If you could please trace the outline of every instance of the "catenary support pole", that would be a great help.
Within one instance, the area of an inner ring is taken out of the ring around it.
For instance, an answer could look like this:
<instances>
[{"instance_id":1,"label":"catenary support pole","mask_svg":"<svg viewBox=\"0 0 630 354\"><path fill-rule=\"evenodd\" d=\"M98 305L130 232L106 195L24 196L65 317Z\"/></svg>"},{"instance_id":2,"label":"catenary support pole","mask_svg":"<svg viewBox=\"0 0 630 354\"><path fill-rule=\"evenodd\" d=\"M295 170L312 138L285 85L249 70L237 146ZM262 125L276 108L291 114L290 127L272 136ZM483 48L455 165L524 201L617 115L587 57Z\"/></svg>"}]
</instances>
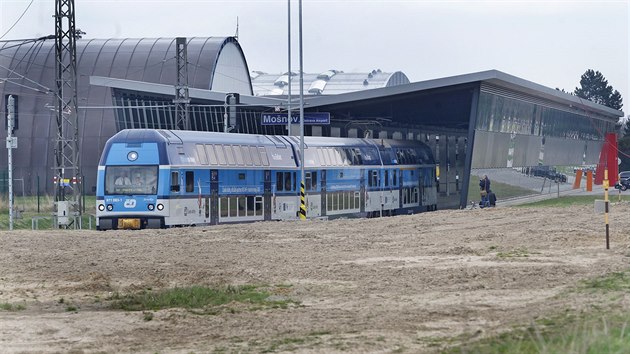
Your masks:
<instances>
[{"instance_id":1,"label":"catenary support pole","mask_svg":"<svg viewBox=\"0 0 630 354\"><path fill-rule=\"evenodd\" d=\"M305 220L306 218L306 209L304 191L305 184L304 151L304 108L303 85L303 51L302 28L302 0L299 0L299 50L300 72L300 164L301 168L300 173L300 189L301 193L300 204L300 219Z\"/></svg>"},{"instance_id":2,"label":"catenary support pole","mask_svg":"<svg viewBox=\"0 0 630 354\"><path fill-rule=\"evenodd\" d=\"M7 131L6 146L8 150L8 183L9 205L9 230L13 230L14 222L14 206L13 183L13 174L12 151L15 145L17 137L13 137L14 121L15 114L14 103L14 98L11 94L8 98L8 102Z\"/></svg>"},{"instance_id":3,"label":"catenary support pole","mask_svg":"<svg viewBox=\"0 0 630 354\"><path fill-rule=\"evenodd\" d=\"M288 11L288 19L287 17L288 25L288 41L287 45L288 57L288 86L287 109L287 136L291 135L291 92L292 86L291 88L292 83L291 78L292 74L291 67L291 5L290 7L291 0L287 0L288 4L287 3Z\"/></svg>"}]
</instances>

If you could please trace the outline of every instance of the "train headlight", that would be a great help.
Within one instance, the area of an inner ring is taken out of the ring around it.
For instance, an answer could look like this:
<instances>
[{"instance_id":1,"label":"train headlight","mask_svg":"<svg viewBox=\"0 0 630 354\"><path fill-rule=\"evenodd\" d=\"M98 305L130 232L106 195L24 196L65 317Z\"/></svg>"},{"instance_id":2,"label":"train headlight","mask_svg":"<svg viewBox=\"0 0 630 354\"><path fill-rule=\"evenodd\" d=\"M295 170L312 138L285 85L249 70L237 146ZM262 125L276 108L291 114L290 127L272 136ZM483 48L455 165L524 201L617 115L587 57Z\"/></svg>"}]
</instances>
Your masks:
<instances>
[{"instance_id":1,"label":"train headlight","mask_svg":"<svg viewBox=\"0 0 630 354\"><path fill-rule=\"evenodd\" d=\"M99 204L98 206L98 210L100 211L104 211L105 209L105 205L103 204Z\"/></svg>"},{"instance_id":2,"label":"train headlight","mask_svg":"<svg viewBox=\"0 0 630 354\"><path fill-rule=\"evenodd\" d=\"M164 205L162 204L157 204L157 210L162 211L164 209Z\"/></svg>"},{"instance_id":3,"label":"train headlight","mask_svg":"<svg viewBox=\"0 0 630 354\"><path fill-rule=\"evenodd\" d=\"M132 151L128 153L127 157L129 161L133 161L137 160L138 156L138 153L134 151Z\"/></svg>"},{"instance_id":4,"label":"train headlight","mask_svg":"<svg viewBox=\"0 0 630 354\"><path fill-rule=\"evenodd\" d=\"M108 204L107 206L107 210L110 211L114 210L113 209L113 205L112 204Z\"/></svg>"},{"instance_id":5,"label":"train headlight","mask_svg":"<svg viewBox=\"0 0 630 354\"><path fill-rule=\"evenodd\" d=\"M148 204L147 208L148 208L149 211L153 211L154 209L154 205L152 204Z\"/></svg>"}]
</instances>

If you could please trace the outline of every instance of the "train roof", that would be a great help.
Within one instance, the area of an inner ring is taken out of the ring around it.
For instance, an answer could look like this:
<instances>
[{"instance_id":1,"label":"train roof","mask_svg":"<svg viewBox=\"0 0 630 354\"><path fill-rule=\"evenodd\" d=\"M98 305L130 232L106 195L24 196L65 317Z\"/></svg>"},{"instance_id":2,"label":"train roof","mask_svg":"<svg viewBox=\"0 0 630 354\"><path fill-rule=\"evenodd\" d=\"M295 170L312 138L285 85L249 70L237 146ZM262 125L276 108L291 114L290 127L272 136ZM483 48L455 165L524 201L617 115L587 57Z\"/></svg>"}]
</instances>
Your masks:
<instances>
[{"instance_id":1,"label":"train roof","mask_svg":"<svg viewBox=\"0 0 630 354\"><path fill-rule=\"evenodd\" d=\"M240 166L238 162L229 163L232 158L236 161L241 161L243 154L248 155L251 151L242 149L263 149L267 157L269 167L290 168L299 166L300 137L294 136L286 136L171 130L135 129L126 129L116 134L108 141L106 151L113 144L121 143L128 144L157 143L168 157L168 161L160 162L178 165L207 165L211 155L228 162L230 166ZM364 165L434 163L430 148L423 142L386 139L372 139L305 136L305 165L309 167L326 166L341 166L357 164ZM208 153L208 149L217 151ZM225 153L221 146L225 146Z\"/></svg>"}]
</instances>

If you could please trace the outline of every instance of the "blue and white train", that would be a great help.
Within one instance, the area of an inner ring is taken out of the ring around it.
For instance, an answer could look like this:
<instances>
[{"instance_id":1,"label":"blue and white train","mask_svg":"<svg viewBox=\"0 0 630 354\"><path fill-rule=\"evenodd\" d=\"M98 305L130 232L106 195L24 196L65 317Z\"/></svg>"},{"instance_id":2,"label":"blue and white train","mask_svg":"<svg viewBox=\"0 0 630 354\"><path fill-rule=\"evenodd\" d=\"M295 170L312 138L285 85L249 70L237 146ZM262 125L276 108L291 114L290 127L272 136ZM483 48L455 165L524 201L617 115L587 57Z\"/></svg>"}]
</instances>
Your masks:
<instances>
[{"instance_id":1,"label":"blue and white train","mask_svg":"<svg viewBox=\"0 0 630 354\"><path fill-rule=\"evenodd\" d=\"M96 212L98 230L155 228L276 220L297 219L300 206L300 142L298 137L167 130L134 129L121 131L108 140L98 165ZM306 214L307 218L362 217L415 213L437 209L436 166L430 148L421 142L376 139L305 137L304 161Z\"/></svg>"}]
</instances>

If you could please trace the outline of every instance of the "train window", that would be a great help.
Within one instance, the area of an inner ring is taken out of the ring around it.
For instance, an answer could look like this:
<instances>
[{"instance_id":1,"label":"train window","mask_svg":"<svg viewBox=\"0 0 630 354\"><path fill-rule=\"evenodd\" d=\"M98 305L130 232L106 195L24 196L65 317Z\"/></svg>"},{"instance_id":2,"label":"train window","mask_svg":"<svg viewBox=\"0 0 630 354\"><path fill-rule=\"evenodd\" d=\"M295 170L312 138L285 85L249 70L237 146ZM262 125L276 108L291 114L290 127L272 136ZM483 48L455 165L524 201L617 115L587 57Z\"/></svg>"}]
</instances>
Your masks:
<instances>
[{"instance_id":1,"label":"train window","mask_svg":"<svg viewBox=\"0 0 630 354\"><path fill-rule=\"evenodd\" d=\"M247 216L247 198L249 197L242 196L241 197L237 197L238 201L237 203L238 211L238 216L243 217L243 216Z\"/></svg>"},{"instance_id":2,"label":"train window","mask_svg":"<svg viewBox=\"0 0 630 354\"><path fill-rule=\"evenodd\" d=\"M397 170L392 170L392 185L394 186L398 186Z\"/></svg>"},{"instance_id":3,"label":"train window","mask_svg":"<svg viewBox=\"0 0 630 354\"><path fill-rule=\"evenodd\" d=\"M356 148L355 147L354 152L356 160L356 163L354 164L363 165L363 160L360 149Z\"/></svg>"},{"instance_id":4,"label":"train window","mask_svg":"<svg viewBox=\"0 0 630 354\"><path fill-rule=\"evenodd\" d=\"M343 148L342 150L346 160L347 160L348 164L351 165L355 164L353 160L353 155L354 155L351 149L347 148Z\"/></svg>"},{"instance_id":5,"label":"train window","mask_svg":"<svg viewBox=\"0 0 630 354\"><path fill-rule=\"evenodd\" d=\"M325 163L326 166L332 166L332 161L331 163L330 157L326 148L322 148L322 153Z\"/></svg>"},{"instance_id":6,"label":"train window","mask_svg":"<svg viewBox=\"0 0 630 354\"><path fill-rule=\"evenodd\" d=\"M257 147L253 146L251 146L249 147L252 159L253 165L258 166L262 165L261 164L260 160L260 156L258 152Z\"/></svg>"},{"instance_id":7,"label":"train window","mask_svg":"<svg viewBox=\"0 0 630 354\"><path fill-rule=\"evenodd\" d=\"M317 188L317 182L318 184L317 177L317 172L312 172L311 184L311 188L312 190L316 190Z\"/></svg>"},{"instance_id":8,"label":"train window","mask_svg":"<svg viewBox=\"0 0 630 354\"><path fill-rule=\"evenodd\" d=\"M242 146L241 147L242 154L243 156L244 164L248 166L252 166L252 160L249 148L247 148L249 147L244 145Z\"/></svg>"},{"instance_id":9,"label":"train window","mask_svg":"<svg viewBox=\"0 0 630 354\"><path fill-rule=\"evenodd\" d=\"M216 144L214 146L216 154L217 154L218 162L221 165L226 165L226 158L224 153L223 146Z\"/></svg>"},{"instance_id":10,"label":"train window","mask_svg":"<svg viewBox=\"0 0 630 354\"><path fill-rule=\"evenodd\" d=\"M263 197L259 196L256 196L255 199L255 214L256 216L260 216L263 215Z\"/></svg>"},{"instance_id":11,"label":"train window","mask_svg":"<svg viewBox=\"0 0 630 354\"><path fill-rule=\"evenodd\" d=\"M199 160L202 165L206 165L209 163L208 162L205 149L203 144L196 144L196 149L199 159Z\"/></svg>"},{"instance_id":12,"label":"train window","mask_svg":"<svg viewBox=\"0 0 630 354\"><path fill-rule=\"evenodd\" d=\"M307 191L316 190L317 182L317 172L305 172L305 188Z\"/></svg>"},{"instance_id":13,"label":"train window","mask_svg":"<svg viewBox=\"0 0 630 354\"><path fill-rule=\"evenodd\" d=\"M284 187L284 181L283 183L284 178L284 174L281 172L277 172L276 175L276 190L278 191L282 191Z\"/></svg>"},{"instance_id":14,"label":"train window","mask_svg":"<svg viewBox=\"0 0 630 354\"><path fill-rule=\"evenodd\" d=\"M243 166L244 164L242 151L241 153L241 147L238 145L233 145L233 149L235 157L236 163L239 166Z\"/></svg>"},{"instance_id":15,"label":"train window","mask_svg":"<svg viewBox=\"0 0 630 354\"><path fill-rule=\"evenodd\" d=\"M284 190L286 191L290 191L294 189L293 187L292 189L292 173L290 172L285 172L284 175Z\"/></svg>"},{"instance_id":16,"label":"train window","mask_svg":"<svg viewBox=\"0 0 630 354\"><path fill-rule=\"evenodd\" d=\"M249 196L245 197L247 198L246 204L247 216L254 216L255 214L255 207L254 196Z\"/></svg>"},{"instance_id":17,"label":"train window","mask_svg":"<svg viewBox=\"0 0 630 354\"><path fill-rule=\"evenodd\" d=\"M370 170L369 173L369 186L372 187L377 187L380 185L379 172L378 170Z\"/></svg>"},{"instance_id":18,"label":"train window","mask_svg":"<svg viewBox=\"0 0 630 354\"><path fill-rule=\"evenodd\" d=\"M230 198L226 197L221 197L219 201L220 216L223 217L228 217L229 204L228 199Z\"/></svg>"},{"instance_id":19,"label":"train window","mask_svg":"<svg viewBox=\"0 0 630 354\"><path fill-rule=\"evenodd\" d=\"M238 216L238 201L236 197L230 197L229 199L228 197L229 205L229 215L230 217L234 217Z\"/></svg>"},{"instance_id":20,"label":"train window","mask_svg":"<svg viewBox=\"0 0 630 354\"><path fill-rule=\"evenodd\" d=\"M228 165L235 165L235 161L233 153L232 146L228 145L227 145L223 147L227 157L227 161Z\"/></svg>"},{"instance_id":21,"label":"train window","mask_svg":"<svg viewBox=\"0 0 630 354\"><path fill-rule=\"evenodd\" d=\"M171 174L171 186L170 190L174 192L178 192L180 191L179 178L179 173L176 171L172 171Z\"/></svg>"},{"instance_id":22,"label":"train window","mask_svg":"<svg viewBox=\"0 0 630 354\"><path fill-rule=\"evenodd\" d=\"M265 147L258 147L260 153L261 161L263 166L269 166L269 161L267 155L267 153Z\"/></svg>"},{"instance_id":23,"label":"train window","mask_svg":"<svg viewBox=\"0 0 630 354\"><path fill-rule=\"evenodd\" d=\"M207 156L210 164L213 165L217 165L218 163L216 154L214 149L212 145L208 144L207 143L206 148Z\"/></svg>"},{"instance_id":24,"label":"train window","mask_svg":"<svg viewBox=\"0 0 630 354\"><path fill-rule=\"evenodd\" d=\"M329 159L331 167L332 166L337 166L338 164L335 158L334 152L332 148L326 148L325 151L326 154Z\"/></svg>"},{"instance_id":25,"label":"train window","mask_svg":"<svg viewBox=\"0 0 630 354\"><path fill-rule=\"evenodd\" d=\"M328 166L327 162L324 156L322 148L317 148L317 151L321 165Z\"/></svg>"},{"instance_id":26,"label":"train window","mask_svg":"<svg viewBox=\"0 0 630 354\"><path fill-rule=\"evenodd\" d=\"M194 190L194 175L193 171L187 171L185 172L186 188L186 192L193 192Z\"/></svg>"},{"instance_id":27,"label":"train window","mask_svg":"<svg viewBox=\"0 0 630 354\"><path fill-rule=\"evenodd\" d=\"M341 160L342 161L342 165L347 166L351 164L345 152L342 148L336 148L337 153Z\"/></svg>"},{"instance_id":28,"label":"train window","mask_svg":"<svg viewBox=\"0 0 630 354\"><path fill-rule=\"evenodd\" d=\"M326 148L326 152L328 155L332 166L338 166L339 164L339 163L336 158L335 153L333 148Z\"/></svg>"},{"instance_id":29,"label":"train window","mask_svg":"<svg viewBox=\"0 0 630 354\"><path fill-rule=\"evenodd\" d=\"M389 177L389 170L385 170L384 173L384 184L386 187L389 186L390 182Z\"/></svg>"},{"instance_id":30,"label":"train window","mask_svg":"<svg viewBox=\"0 0 630 354\"><path fill-rule=\"evenodd\" d=\"M333 148L328 149L328 152L329 150L331 157L331 162L332 160L335 165L335 166L339 166L343 165L343 162L341 160L341 155L340 157L338 153L337 155L337 149Z\"/></svg>"}]
</instances>

